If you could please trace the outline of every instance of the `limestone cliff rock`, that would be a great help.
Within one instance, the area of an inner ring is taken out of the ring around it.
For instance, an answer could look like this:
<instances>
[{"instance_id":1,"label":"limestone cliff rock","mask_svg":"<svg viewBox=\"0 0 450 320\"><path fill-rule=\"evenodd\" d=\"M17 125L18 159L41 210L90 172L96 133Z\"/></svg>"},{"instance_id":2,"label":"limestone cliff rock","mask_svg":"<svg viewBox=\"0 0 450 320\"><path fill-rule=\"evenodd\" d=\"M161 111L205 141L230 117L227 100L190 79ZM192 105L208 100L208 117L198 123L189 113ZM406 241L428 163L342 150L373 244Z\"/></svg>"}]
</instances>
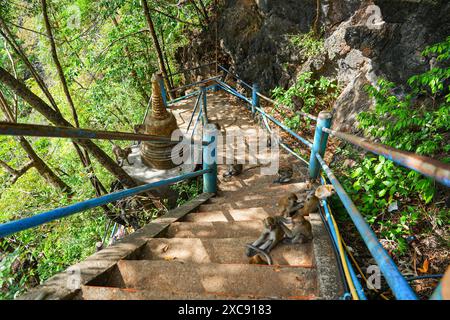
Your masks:
<instances>
[{"instance_id":1,"label":"limestone cliff rock","mask_svg":"<svg viewBox=\"0 0 450 320\"><path fill-rule=\"evenodd\" d=\"M319 57L304 57L299 49L290 44L288 37L308 32L313 25L317 12L317 0L226 0L220 10L217 23L218 29L218 42L221 52L220 61L227 64L246 81L257 82L264 91L268 92L276 86L287 87L292 84L299 72L313 71L317 76L324 75L336 78L342 91L334 106L334 126L340 129L353 130L357 113L369 108L373 103L368 97L363 88L366 84L376 84L377 80L382 77L399 84L399 92L410 76L429 70L431 62L420 54L425 47L445 39L450 33L450 1L443 0L320 0L319 25L324 31L324 51ZM212 27L198 35L198 40L178 53L179 61L186 66L195 62L214 61L215 28Z\"/></svg>"}]
</instances>

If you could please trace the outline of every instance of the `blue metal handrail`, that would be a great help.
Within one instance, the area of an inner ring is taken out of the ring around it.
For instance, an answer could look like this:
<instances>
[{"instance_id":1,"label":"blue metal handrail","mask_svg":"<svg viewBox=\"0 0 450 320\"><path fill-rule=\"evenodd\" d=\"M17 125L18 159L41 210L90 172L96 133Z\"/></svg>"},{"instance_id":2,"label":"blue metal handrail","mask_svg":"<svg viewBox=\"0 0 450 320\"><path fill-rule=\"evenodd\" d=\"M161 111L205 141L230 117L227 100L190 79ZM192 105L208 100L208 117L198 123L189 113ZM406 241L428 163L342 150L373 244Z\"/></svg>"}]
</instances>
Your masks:
<instances>
[{"instance_id":1,"label":"blue metal handrail","mask_svg":"<svg viewBox=\"0 0 450 320\"><path fill-rule=\"evenodd\" d=\"M358 137L356 136L322 127L322 131L362 148L375 154L380 155L393 162L407 168L418 172L428 177L432 178L450 188L450 165L428 157L418 155L414 153L396 149L389 146L373 142L367 139Z\"/></svg>"},{"instance_id":2,"label":"blue metal handrail","mask_svg":"<svg viewBox=\"0 0 450 320\"><path fill-rule=\"evenodd\" d=\"M55 209L29 217L5 223L0 225L0 238L31 228L81 212L126 198L132 196L160 187L170 185L184 180L193 178L213 172L211 168L202 170L155 182L129 189L120 191L84 201L67 206Z\"/></svg>"},{"instance_id":3,"label":"blue metal handrail","mask_svg":"<svg viewBox=\"0 0 450 320\"><path fill-rule=\"evenodd\" d=\"M448 187L450 183L450 166L426 157L419 156L379 144L354 136L330 129L331 121L331 116L322 112L317 118L305 113L300 114L317 122L315 137L313 143L303 138L266 113L259 106L258 96L273 101L257 92L257 86L251 86L244 82L224 68L219 66L223 70L231 74L247 86L252 89L252 100L246 97L226 83L218 79L213 79L217 84L165 103L167 105L183 100L200 93L204 97L203 106L200 110L198 120L203 111L206 115L206 90L220 88L250 104L253 115L257 111L262 115L266 125L268 119L306 145L311 151L309 164L311 178L318 178L318 164L329 178L361 236L378 265L395 296L399 299L417 299L416 295L400 272L391 258L381 245L373 231L364 219L338 180L323 159L327 143L328 133L372 152L386 157L396 163L436 179ZM205 121L204 125L206 129L202 143L203 147L203 170L117 192L46 212L30 217L10 222L0 225L0 237L2 237L83 211L100 206L162 186L171 184L202 175L204 179L204 192L217 192L216 140L214 135L215 127ZM6 124L0 123L0 134L15 135L29 135L86 139L94 138L99 139L144 140L158 140L162 141L168 138L126 133L117 133L68 128L48 127L49 132L44 134L42 128L10 123ZM355 281L359 297L364 297L360 283ZM333 241L337 243L336 230L331 225ZM349 268L352 279L356 278L353 268ZM290 148L282 144L288 151L293 152ZM331 214L325 209L327 215ZM346 261L350 265L347 256ZM435 297L439 297L438 292Z\"/></svg>"},{"instance_id":4,"label":"blue metal handrail","mask_svg":"<svg viewBox=\"0 0 450 320\"><path fill-rule=\"evenodd\" d=\"M232 73L227 69L224 67L220 65L218 65L219 68L229 74L245 86L251 90L252 90L253 86L244 81L238 76Z\"/></svg>"},{"instance_id":5,"label":"blue metal handrail","mask_svg":"<svg viewBox=\"0 0 450 320\"><path fill-rule=\"evenodd\" d=\"M380 268L381 272L385 275L385 278L393 292L398 299L405 299L409 300L417 298L415 294L407 282L398 269L394 262L386 251L379 242L376 236L344 189L331 170L326 164L320 155L316 153L316 157L330 181L334 187L339 197L350 216L367 247Z\"/></svg>"},{"instance_id":6,"label":"blue metal handrail","mask_svg":"<svg viewBox=\"0 0 450 320\"><path fill-rule=\"evenodd\" d=\"M201 144L203 151L203 170L185 174L175 177L151 183L87 200L64 207L55 209L29 217L5 223L0 225L0 238L62 218L97 207L101 206L160 187L169 185L199 176L203 176L203 193L217 193L217 160L216 158L217 142L215 138L215 126L209 128L204 132ZM98 139L143 141L182 142L182 140L174 141L167 137L142 134L81 129L77 128L7 123L0 122L0 135L17 135L55 137L82 139ZM215 88L215 85L203 89L201 96L206 96L206 90ZM201 111L206 110L206 97L204 97ZM190 98L186 96L179 99L181 100Z\"/></svg>"},{"instance_id":7,"label":"blue metal handrail","mask_svg":"<svg viewBox=\"0 0 450 320\"><path fill-rule=\"evenodd\" d=\"M357 140L349 138L350 135L343 134L329 129L331 122L331 116L323 114L312 120L317 120L316 133L314 143L305 143L311 149L310 166L310 174L311 178L316 178L318 174L317 162L328 176L344 206L355 224L357 229L375 260L394 294L399 299L416 299L418 298L389 255L379 242L375 234L360 213L331 170L326 164L322 158L326 148L328 134L332 134L345 140L375 153L380 154L395 162L433 178L447 185L448 176L450 172L447 165L425 157L409 154L388 147L384 149L370 147L372 143L362 139L364 143L354 143ZM240 98L246 102L252 104L252 110L259 111L265 120L267 118L285 130L286 127L261 109L254 100L254 93L252 101L242 96L234 89L227 84L224 87L223 82L217 82L228 92ZM294 133L293 136L304 143L303 138ZM424 162L419 165L417 165L417 156ZM312 118L307 114L303 114L305 117ZM361 291L360 286L357 286L358 291ZM355 274L351 272L353 278Z\"/></svg>"}]
</instances>

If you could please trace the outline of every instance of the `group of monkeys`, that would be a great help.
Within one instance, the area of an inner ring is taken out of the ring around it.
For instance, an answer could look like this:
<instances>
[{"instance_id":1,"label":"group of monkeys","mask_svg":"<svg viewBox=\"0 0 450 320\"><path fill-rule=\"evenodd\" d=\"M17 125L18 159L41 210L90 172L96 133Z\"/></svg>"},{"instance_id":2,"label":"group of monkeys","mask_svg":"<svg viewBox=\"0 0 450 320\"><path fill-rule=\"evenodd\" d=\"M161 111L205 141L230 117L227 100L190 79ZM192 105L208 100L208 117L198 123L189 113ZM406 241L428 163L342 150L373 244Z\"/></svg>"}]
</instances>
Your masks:
<instances>
[{"instance_id":1,"label":"group of monkeys","mask_svg":"<svg viewBox=\"0 0 450 320\"><path fill-rule=\"evenodd\" d=\"M313 190L308 191L305 202L300 202L296 194L291 193L279 199L278 204L280 211L280 215L267 217L263 221L263 229L259 238L250 244L246 244L246 255L250 258L249 264L265 264L272 265L273 263L270 253L273 248L281 242L288 244L305 243L313 238L311 223L304 218L311 213L317 212L320 201L333 195L334 190L332 185L322 185ZM122 167L125 161L130 165L134 165L128 161L128 157L132 152L132 147L122 148L114 144L112 150L117 162ZM228 165L223 177L227 180L246 171L255 168L253 167L244 170L244 165L235 163ZM293 169L290 167L281 167L278 171L278 178L272 182L282 184L290 182L293 176Z\"/></svg>"},{"instance_id":2,"label":"group of monkeys","mask_svg":"<svg viewBox=\"0 0 450 320\"><path fill-rule=\"evenodd\" d=\"M288 244L305 243L313 238L311 223L304 218L311 213L317 212L320 201L329 197L334 194L334 189L332 185L323 185L309 191L306 195L306 200L300 203L296 193L291 193L282 197L278 202L278 206L280 210L280 214L276 216L272 216L268 217L263 220L263 230L260 237L251 244L246 244L246 255L250 258L249 264L273 264L270 254L271 250L280 242ZM290 182L293 176L293 169L290 165L286 167L281 167L278 171L278 178L272 182L282 184ZM226 179L239 175L244 171L242 164L230 164L222 177Z\"/></svg>"},{"instance_id":3,"label":"group of monkeys","mask_svg":"<svg viewBox=\"0 0 450 320\"><path fill-rule=\"evenodd\" d=\"M317 212L320 201L330 196L334 193L334 189L332 185L321 185L317 189L309 191L304 202L299 202L297 195L294 192L280 198L278 205L281 214L275 216L266 217L263 221L263 230L260 237L252 243L247 245L246 255L250 257L249 264L266 264L271 265L273 262L270 256L270 252L279 242L290 244L304 243L313 239L311 223L304 218L311 213Z\"/></svg>"}]
</instances>

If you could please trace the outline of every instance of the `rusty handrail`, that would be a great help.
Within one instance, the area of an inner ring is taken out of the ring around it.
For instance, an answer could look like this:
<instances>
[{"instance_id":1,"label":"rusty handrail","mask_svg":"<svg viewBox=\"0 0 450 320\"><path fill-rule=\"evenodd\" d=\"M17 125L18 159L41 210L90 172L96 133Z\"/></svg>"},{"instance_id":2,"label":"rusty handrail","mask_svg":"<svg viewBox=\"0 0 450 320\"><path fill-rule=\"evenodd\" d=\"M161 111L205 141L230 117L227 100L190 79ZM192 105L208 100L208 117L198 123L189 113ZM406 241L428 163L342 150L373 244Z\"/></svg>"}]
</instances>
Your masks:
<instances>
[{"instance_id":1,"label":"rusty handrail","mask_svg":"<svg viewBox=\"0 0 450 320\"><path fill-rule=\"evenodd\" d=\"M181 140L174 140L169 137L125 132L108 131L98 130L82 129L71 127L63 127L29 124L25 124L5 122L0 122L0 135L19 136L50 137L78 139L89 139L112 140L139 141L148 141L169 143L171 142L175 144L181 142ZM193 144L197 143L205 146L209 143L192 141Z\"/></svg>"},{"instance_id":2,"label":"rusty handrail","mask_svg":"<svg viewBox=\"0 0 450 320\"><path fill-rule=\"evenodd\" d=\"M416 153L401 150L382 144L371 141L368 139L326 128L322 128L323 131L334 136L373 153L380 155L400 165L418 172L428 177L432 178L450 188L450 165L436 160L432 158L415 154Z\"/></svg>"}]
</instances>

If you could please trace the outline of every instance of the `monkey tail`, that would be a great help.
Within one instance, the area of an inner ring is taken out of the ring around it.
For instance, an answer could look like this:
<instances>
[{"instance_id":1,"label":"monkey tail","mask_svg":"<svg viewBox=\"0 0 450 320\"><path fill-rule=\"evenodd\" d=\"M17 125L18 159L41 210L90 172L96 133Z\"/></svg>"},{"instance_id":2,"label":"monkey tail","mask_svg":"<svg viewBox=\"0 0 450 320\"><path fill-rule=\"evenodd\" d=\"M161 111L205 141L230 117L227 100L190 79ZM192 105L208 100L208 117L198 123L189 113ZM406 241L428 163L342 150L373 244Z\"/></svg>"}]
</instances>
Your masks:
<instances>
[{"instance_id":1,"label":"monkey tail","mask_svg":"<svg viewBox=\"0 0 450 320\"><path fill-rule=\"evenodd\" d=\"M246 172L253 169L260 167L262 165L254 165L256 166L249 167L243 170L243 172Z\"/></svg>"},{"instance_id":2,"label":"monkey tail","mask_svg":"<svg viewBox=\"0 0 450 320\"><path fill-rule=\"evenodd\" d=\"M273 265L273 263L272 259L268 253L267 253L263 250L257 247L250 244L246 244L247 248L251 249L264 256L268 264L269 265ZM257 253L251 252L249 249L248 253L254 253L249 255L252 256L253 256Z\"/></svg>"}]
</instances>

